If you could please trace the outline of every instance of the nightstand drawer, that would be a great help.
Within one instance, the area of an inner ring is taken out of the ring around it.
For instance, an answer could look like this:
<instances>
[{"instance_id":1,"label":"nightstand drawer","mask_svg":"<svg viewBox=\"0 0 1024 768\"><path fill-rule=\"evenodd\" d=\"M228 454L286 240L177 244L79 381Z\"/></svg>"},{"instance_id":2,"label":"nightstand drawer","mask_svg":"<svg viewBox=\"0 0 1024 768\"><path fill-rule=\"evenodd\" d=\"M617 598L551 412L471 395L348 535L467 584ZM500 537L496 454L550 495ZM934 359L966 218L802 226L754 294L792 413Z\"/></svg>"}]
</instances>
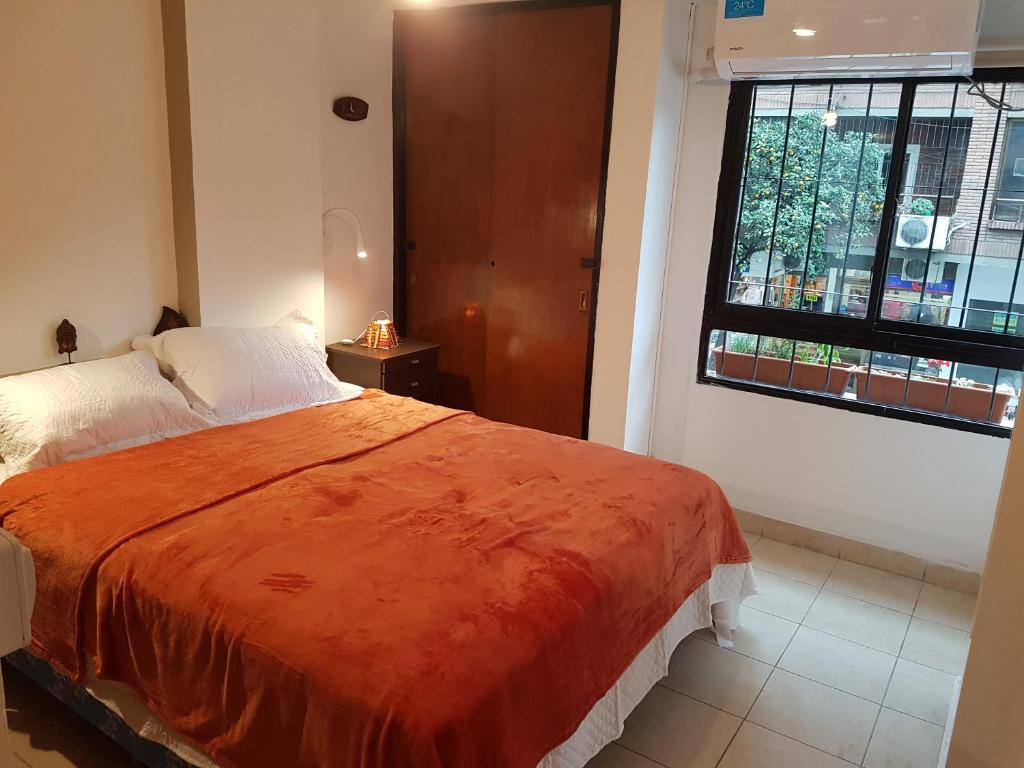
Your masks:
<instances>
[{"instance_id":1,"label":"nightstand drawer","mask_svg":"<svg viewBox=\"0 0 1024 768\"><path fill-rule=\"evenodd\" d=\"M418 399L428 400L433 397L437 379L437 373L435 365L412 365L385 374L382 381L384 391L396 395L414 397Z\"/></svg>"},{"instance_id":2,"label":"nightstand drawer","mask_svg":"<svg viewBox=\"0 0 1024 768\"><path fill-rule=\"evenodd\" d=\"M438 355L437 347L414 353L404 354L383 360L383 372L385 376L389 376L395 372L408 368L417 369L428 369L436 372ZM397 349L401 351L401 345Z\"/></svg>"},{"instance_id":3,"label":"nightstand drawer","mask_svg":"<svg viewBox=\"0 0 1024 768\"><path fill-rule=\"evenodd\" d=\"M339 379L370 388L378 388L395 395L414 397L431 403L436 395L438 379L438 344L406 338L400 346L389 349L370 349L357 344L334 344L326 346L329 367Z\"/></svg>"}]
</instances>

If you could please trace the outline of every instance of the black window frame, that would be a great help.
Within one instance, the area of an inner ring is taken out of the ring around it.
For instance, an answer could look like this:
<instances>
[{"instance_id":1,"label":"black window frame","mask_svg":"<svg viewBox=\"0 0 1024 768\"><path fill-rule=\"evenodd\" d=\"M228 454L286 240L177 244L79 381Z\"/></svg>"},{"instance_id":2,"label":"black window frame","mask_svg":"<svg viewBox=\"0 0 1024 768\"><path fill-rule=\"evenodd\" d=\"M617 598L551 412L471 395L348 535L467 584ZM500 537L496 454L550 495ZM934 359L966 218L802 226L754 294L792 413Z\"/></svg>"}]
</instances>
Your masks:
<instances>
[{"instance_id":1,"label":"black window frame","mask_svg":"<svg viewBox=\"0 0 1024 768\"><path fill-rule=\"evenodd\" d=\"M999 425L969 421L945 415L904 409L708 375L706 370L711 333L718 330L844 346L913 357L950 359L960 363L1016 371L1024 371L1024 335L997 336L989 332L881 318L888 259L895 227L911 119L917 87L926 84L957 84L966 89L973 83L1024 82L1024 68L995 68L976 71L970 80L963 77L789 79L733 82L730 89L707 284L698 356L697 383L720 386L1007 438L1012 430ZM876 248L872 263L872 279L866 316L859 317L729 302L727 288L731 278L733 239L742 202L740 195L754 92L757 86L783 86L869 84L902 84L901 96L893 138L892 155Z\"/></svg>"}]
</instances>

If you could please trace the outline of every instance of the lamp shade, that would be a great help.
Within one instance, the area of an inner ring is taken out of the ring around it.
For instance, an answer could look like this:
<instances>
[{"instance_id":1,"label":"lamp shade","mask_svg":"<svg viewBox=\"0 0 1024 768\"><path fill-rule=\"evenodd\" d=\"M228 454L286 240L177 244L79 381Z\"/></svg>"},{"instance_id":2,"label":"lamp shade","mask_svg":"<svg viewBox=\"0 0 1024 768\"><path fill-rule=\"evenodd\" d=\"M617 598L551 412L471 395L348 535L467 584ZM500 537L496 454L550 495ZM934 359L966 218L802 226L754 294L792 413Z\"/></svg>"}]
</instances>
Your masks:
<instances>
[{"instance_id":1,"label":"lamp shade","mask_svg":"<svg viewBox=\"0 0 1024 768\"><path fill-rule=\"evenodd\" d=\"M371 317L366 330L360 337L359 342L365 347L377 349L390 349L396 347L401 343L394 325L387 312L379 311Z\"/></svg>"}]
</instances>

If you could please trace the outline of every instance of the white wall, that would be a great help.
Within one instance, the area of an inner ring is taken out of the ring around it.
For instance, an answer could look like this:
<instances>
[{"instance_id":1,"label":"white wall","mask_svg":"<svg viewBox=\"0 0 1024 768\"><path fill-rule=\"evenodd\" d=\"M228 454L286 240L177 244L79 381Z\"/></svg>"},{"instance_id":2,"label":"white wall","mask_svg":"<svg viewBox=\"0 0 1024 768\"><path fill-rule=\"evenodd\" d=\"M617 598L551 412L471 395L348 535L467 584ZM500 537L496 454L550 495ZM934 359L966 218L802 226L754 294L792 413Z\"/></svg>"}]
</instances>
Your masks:
<instances>
[{"instance_id":1,"label":"white wall","mask_svg":"<svg viewBox=\"0 0 1024 768\"><path fill-rule=\"evenodd\" d=\"M697 384L698 340L709 259L729 88L724 84L693 84L689 91L679 163L679 181L668 283L654 440L654 455L703 470L720 482L736 506L775 518L936 560L978 568L983 564L1008 444L1006 440ZM702 60L714 25L714 9L703 0L698 8L694 55Z\"/></svg>"},{"instance_id":2,"label":"white wall","mask_svg":"<svg viewBox=\"0 0 1024 768\"><path fill-rule=\"evenodd\" d=\"M78 361L126 351L131 336L153 330L163 304L176 304L176 282L170 200L170 176L159 3L134 0L4 0L0 5L0 291L0 374L42 367L59 363L54 338L56 325L67 316L79 329Z\"/></svg>"},{"instance_id":3,"label":"white wall","mask_svg":"<svg viewBox=\"0 0 1024 768\"><path fill-rule=\"evenodd\" d=\"M323 328L324 308L324 272L321 229L320 111L318 6L315 0L187 0L185 7L198 270L203 325L267 325L298 307Z\"/></svg>"},{"instance_id":4,"label":"white wall","mask_svg":"<svg viewBox=\"0 0 1024 768\"><path fill-rule=\"evenodd\" d=\"M1013 437L971 634L971 643L948 754L947 768L989 768L1019 766L1024 762L1024 732L1019 727L1024 717L1024 699L1020 694L1020 683L1024 673L1024 661L1019 650L1024 644L1024 616L1020 597L1024 588L1024 571L1021 567L1021 549L1024 544L1024 517L1019 513L1024 506L1024 432Z\"/></svg>"},{"instance_id":5,"label":"white wall","mask_svg":"<svg viewBox=\"0 0 1024 768\"><path fill-rule=\"evenodd\" d=\"M668 0L664 4L661 40L658 47L659 63L647 176L646 198L638 201L643 207L643 228L638 264L624 437L622 445L628 451L649 454L654 404L662 313L676 179L676 164L685 91L691 4L688 0ZM610 322L606 314L598 319L604 326Z\"/></svg>"},{"instance_id":6,"label":"white wall","mask_svg":"<svg viewBox=\"0 0 1024 768\"><path fill-rule=\"evenodd\" d=\"M370 258L363 260L354 257L355 241L345 221L330 216L325 225L324 256L326 303L326 338L329 343L361 333L372 313L380 309L392 311L393 261L393 231L392 56L393 15L396 4L388 0L319 0L320 14L319 57L320 79L319 110L320 118L323 208L348 207L360 217ZM370 104L367 120L358 122L342 121L331 112L330 105L340 96L358 96Z\"/></svg>"}]
</instances>

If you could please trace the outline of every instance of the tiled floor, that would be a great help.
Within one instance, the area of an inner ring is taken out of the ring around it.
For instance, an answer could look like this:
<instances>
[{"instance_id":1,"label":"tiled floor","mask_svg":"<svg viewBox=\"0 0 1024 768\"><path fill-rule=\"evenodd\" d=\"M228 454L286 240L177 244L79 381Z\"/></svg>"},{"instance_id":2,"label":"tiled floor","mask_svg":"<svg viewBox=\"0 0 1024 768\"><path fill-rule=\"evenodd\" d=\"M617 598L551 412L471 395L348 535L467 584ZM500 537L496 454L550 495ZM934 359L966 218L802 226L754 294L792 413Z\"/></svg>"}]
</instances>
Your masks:
<instances>
[{"instance_id":1,"label":"tiled floor","mask_svg":"<svg viewBox=\"0 0 1024 768\"><path fill-rule=\"evenodd\" d=\"M766 539L750 538L761 593L744 604L735 650L720 649L709 630L686 639L673 656L670 672L628 718L624 734L591 762L588 768L780 768L936 768L955 676L963 673L974 606L974 597Z\"/></svg>"},{"instance_id":2,"label":"tiled floor","mask_svg":"<svg viewBox=\"0 0 1024 768\"><path fill-rule=\"evenodd\" d=\"M751 539L761 595L746 601L734 650L720 649L708 630L685 640L673 657L670 674L655 687L628 719L624 734L590 763L588 768L797 768L935 768L954 679L964 668L974 604L973 597L766 539ZM118 747L14 673L5 684L17 768L120 768L137 765Z\"/></svg>"}]
</instances>

